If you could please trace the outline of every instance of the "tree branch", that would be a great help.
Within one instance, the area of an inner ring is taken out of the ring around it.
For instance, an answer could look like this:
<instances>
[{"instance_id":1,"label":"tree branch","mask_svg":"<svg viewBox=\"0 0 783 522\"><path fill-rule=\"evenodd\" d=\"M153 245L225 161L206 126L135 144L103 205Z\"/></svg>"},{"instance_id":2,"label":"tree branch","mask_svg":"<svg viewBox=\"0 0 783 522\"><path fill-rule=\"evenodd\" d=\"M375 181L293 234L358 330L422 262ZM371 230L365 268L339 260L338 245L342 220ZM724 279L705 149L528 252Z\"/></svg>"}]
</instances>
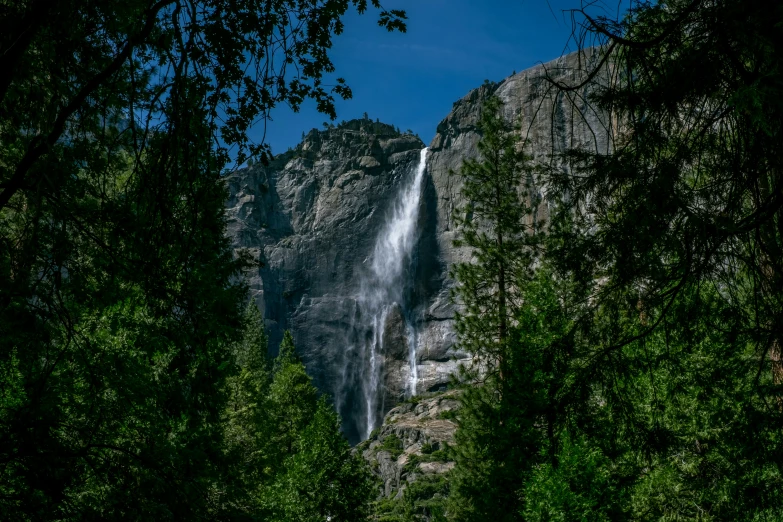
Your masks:
<instances>
[{"instance_id":1,"label":"tree branch","mask_svg":"<svg viewBox=\"0 0 783 522\"><path fill-rule=\"evenodd\" d=\"M70 117L80 108L87 98L120 69L124 62L129 59L134 48L146 39L151 33L155 25L158 13L167 5L172 3L176 0L161 0L148 9L144 27L139 33L129 38L124 48L106 68L85 84L67 106L61 111L54 124L52 129L46 137L39 136L34 140L22 159L17 166L12 176L4 185L4 189L0 196L0 210L5 208L12 196L24 186L27 174L34 164L38 160L60 139L65 130L66 124Z\"/></svg>"}]
</instances>

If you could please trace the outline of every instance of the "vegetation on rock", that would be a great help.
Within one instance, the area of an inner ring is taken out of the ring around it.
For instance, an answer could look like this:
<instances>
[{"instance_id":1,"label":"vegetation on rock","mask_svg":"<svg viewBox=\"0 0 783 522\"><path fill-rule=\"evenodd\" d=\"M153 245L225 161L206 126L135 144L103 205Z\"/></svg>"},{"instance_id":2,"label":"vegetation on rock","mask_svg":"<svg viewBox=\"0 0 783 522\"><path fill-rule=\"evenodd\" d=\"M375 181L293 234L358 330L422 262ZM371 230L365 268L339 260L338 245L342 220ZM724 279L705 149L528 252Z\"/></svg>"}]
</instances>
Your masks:
<instances>
[{"instance_id":1,"label":"vegetation on rock","mask_svg":"<svg viewBox=\"0 0 783 522\"><path fill-rule=\"evenodd\" d=\"M452 421L443 421L441 414L458 407L456 392L450 391L445 393L433 394L414 403L402 403L388 413L381 428L356 448L369 463L379 483L380 494L372 508L372 520L383 521L446 520L446 502L449 496L451 470L454 464L452 455L453 437L456 426Z\"/></svg>"}]
</instances>

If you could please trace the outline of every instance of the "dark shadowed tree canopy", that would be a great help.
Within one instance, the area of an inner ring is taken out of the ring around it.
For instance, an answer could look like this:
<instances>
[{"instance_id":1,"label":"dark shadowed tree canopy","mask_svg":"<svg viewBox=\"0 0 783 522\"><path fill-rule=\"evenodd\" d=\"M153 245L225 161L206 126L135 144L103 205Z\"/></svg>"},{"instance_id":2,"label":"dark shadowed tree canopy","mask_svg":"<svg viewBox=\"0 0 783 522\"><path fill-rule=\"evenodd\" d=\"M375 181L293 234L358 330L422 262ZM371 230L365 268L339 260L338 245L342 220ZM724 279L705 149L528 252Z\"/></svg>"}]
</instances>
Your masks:
<instances>
[{"instance_id":1,"label":"dark shadowed tree canopy","mask_svg":"<svg viewBox=\"0 0 783 522\"><path fill-rule=\"evenodd\" d=\"M494 519L531 520L670 520L783 521L783 330L783 159L783 6L778 2L726 0L670 0L659 2L636 2L621 21L589 16L589 10L572 13L582 26L576 41L598 45L599 67L582 76L591 93L586 100L579 98L584 83L553 83L558 97L597 108L613 126L610 151L570 150L540 167L539 187L545 187L551 220L542 234L534 277L519 281L520 306L509 320L508 369L464 395L458 441L464 441L452 488L455 504L451 516L460 520L485 520L494 500L512 499ZM473 344L493 346L498 336L493 324ZM496 288L498 279L489 273L470 283L477 288ZM530 448L539 453L524 465L513 460ZM513 495L492 493L513 481L517 484ZM510 474L512 478L492 484L492 478ZM503 404L515 405L503 414Z\"/></svg>"},{"instance_id":2,"label":"dark shadowed tree canopy","mask_svg":"<svg viewBox=\"0 0 783 522\"><path fill-rule=\"evenodd\" d=\"M348 9L367 10L367 1L151 0L21 0L0 6L0 237L0 520L189 520L251 516L250 505L241 503L256 477L238 473L237 462L263 463L278 457L238 454L233 448L257 435L241 427L247 419L259 419L268 389L276 389L262 371L268 364L250 347L266 343L260 333L232 357L243 327L242 304L246 297L240 276L250 260L232 252L225 235L223 170L230 160L241 164L249 153L266 161L270 150L245 138L248 126L265 122L277 104L298 107L308 97L326 114L334 118L333 96L349 97L351 92L340 78L327 85L334 68L328 56L333 37L343 30L341 19ZM404 12L380 10L378 24L390 30L404 30ZM230 397L233 405L250 404L232 417L225 412ZM297 448L298 438L274 432L271 436L290 439Z\"/></svg>"}]
</instances>

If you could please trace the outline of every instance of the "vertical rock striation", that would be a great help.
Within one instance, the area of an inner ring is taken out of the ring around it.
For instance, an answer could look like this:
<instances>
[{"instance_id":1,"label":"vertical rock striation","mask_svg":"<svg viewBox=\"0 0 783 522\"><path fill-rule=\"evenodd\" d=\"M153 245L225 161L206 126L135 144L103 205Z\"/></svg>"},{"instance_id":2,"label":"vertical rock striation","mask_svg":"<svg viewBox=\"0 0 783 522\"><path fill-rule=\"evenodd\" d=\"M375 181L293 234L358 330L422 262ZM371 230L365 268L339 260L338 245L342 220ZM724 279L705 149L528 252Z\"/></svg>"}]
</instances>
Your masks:
<instances>
[{"instance_id":1,"label":"vertical rock striation","mask_svg":"<svg viewBox=\"0 0 783 522\"><path fill-rule=\"evenodd\" d=\"M477 157L479 136L477 126L481 103L493 94L502 99L505 118L510 122L519 126L526 150L534 164L557 162L557 154L572 148L587 148L598 151L609 151L613 131L608 119L587 103L591 88L587 85L568 93L560 92L551 81L570 86L577 86L584 82L588 71L592 71L600 58L596 50L590 49L581 53L574 53L513 75L498 83L487 82L455 103L449 115L437 125L437 133L429 145L430 152L427 168L437 197L435 221L437 225L436 234L444 266L449 267L455 263L469 260L469 251L452 246L457 233L453 223L454 210L463 206L462 185L458 176L449 173L458 173L464 159ZM446 274L441 292L434 298L431 313L445 321L444 327L450 330L453 311L448 305L446 297L453 283ZM531 197L540 203L535 221L546 220L549 214L545 199L546 187L537 186L533 179L529 180ZM603 69L592 81L605 81L607 70ZM566 171L568 166L558 165Z\"/></svg>"}]
</instances>

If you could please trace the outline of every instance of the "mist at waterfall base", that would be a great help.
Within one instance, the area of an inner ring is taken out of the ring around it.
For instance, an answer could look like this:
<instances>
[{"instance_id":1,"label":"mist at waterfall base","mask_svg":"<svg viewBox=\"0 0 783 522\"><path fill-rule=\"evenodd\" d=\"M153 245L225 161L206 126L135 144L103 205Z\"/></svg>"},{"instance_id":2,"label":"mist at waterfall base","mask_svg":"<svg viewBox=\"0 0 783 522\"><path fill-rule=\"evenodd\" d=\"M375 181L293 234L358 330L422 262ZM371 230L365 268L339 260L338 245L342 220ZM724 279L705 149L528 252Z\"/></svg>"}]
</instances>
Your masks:
<instances>
[{"instance_id":1,"label":"mist at waterfall base","mask_svg":"<svg viewBox=\"0 0 783 522\"><path fill-rule=\"evenodd\" d=\"M389 391L385 389L384 373L390 350L399 350L399 346L387 346L386 325L389 320L403 318L407 351L407 386L403 392L405 396L415 395L417 383L417 313L411 295L414 284L413 278L416 270L420 212L428 148L420 150L419 160L412 171L405 173L392 208L388 212L374 245L374 249L365 260L357 286L350 327L345 336L345 347L342 353L342 373L334 394L335 405L343 418L343 430L351 443L366 439L373 430L380 425L385 408L386 397Z\"/></svg>"}]
</instances>

